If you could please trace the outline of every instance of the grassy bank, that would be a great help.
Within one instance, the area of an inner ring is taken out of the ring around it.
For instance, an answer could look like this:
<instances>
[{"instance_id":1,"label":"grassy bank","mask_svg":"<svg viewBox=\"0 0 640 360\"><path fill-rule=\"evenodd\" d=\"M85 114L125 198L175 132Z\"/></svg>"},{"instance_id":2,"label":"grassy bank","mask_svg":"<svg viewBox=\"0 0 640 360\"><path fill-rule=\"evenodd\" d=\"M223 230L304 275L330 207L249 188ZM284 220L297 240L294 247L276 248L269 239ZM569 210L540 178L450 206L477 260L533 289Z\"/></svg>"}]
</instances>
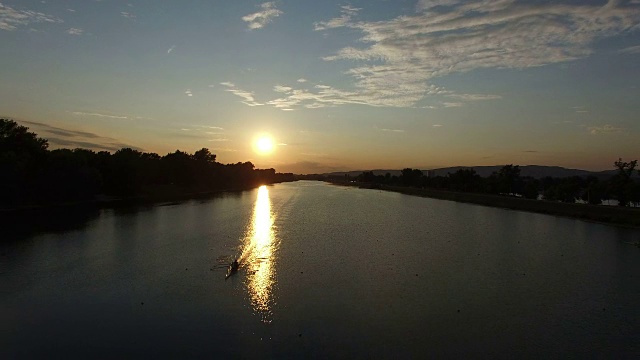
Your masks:
<instances>
[{"instance_id":1,"label":"grassy bank","mask_svg":"<svg viewBox=\"0 0 640 360\"><path fill-rule=\"evenodd\" d=\"M430 189L425 189L397 186L377 185L373 186L356 183L334 183L338 185L356 186L364 188L372 188L412 195L495 207L575 218L596 222L640 228L640 209L634 208L580 204L576 204L527 199L507 196L473 193L467 193Z\"/></svg>"}]
</instances>

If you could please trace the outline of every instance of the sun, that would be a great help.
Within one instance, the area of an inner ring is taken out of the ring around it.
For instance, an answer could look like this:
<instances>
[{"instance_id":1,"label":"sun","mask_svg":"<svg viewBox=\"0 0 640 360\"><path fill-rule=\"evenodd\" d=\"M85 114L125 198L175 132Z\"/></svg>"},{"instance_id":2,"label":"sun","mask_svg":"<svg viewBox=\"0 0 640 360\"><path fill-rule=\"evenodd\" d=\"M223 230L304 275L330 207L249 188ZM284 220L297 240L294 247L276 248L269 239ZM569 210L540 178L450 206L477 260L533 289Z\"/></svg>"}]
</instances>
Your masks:
<instances>
[{"instance_id":1,"label":"sun","mask_svg":"<svg viewBox=\"0 0 640 360\"><path fill-rule=\"evenodd\" d=\"M274 148L274 143L271 137L265 135L260 137L255 141L254 146L255 151L259 154L263 155L267 155L273 152Z\"/></svg>"}]
</instances>

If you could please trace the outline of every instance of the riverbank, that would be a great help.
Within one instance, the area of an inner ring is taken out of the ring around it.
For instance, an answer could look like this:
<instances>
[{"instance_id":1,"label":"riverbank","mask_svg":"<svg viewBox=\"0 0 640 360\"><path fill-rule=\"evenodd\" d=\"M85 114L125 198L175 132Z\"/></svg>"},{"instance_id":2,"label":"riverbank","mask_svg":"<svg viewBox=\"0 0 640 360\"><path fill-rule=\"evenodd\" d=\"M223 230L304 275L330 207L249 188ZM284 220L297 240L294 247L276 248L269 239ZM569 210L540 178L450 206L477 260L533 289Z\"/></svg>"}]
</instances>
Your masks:
<instances>
[{"instance_id":1,"label":"riverbank","mask_svg":"<svg viewBox=\"0 0 640 360\"><path fill-rule=\"evenodd\" d=\"M466 203L524 211L581 219L587 221L640 228L640 209L599 205L575 204L528 199L509 196L504 196L488 194L456 192L441 190L372 184L352 183L334 183L335 185L350 186L396 192L405 194Z\"/></svg>"}]
</instances>

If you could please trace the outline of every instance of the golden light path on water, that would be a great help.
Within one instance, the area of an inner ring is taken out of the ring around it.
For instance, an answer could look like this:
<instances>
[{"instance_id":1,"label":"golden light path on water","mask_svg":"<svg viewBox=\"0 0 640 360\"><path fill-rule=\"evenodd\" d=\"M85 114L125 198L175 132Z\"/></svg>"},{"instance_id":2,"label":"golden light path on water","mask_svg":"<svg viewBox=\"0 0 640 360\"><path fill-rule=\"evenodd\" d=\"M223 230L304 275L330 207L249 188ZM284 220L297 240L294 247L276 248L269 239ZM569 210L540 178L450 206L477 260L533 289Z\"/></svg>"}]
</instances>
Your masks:
<instances>
[{"instance_id":1,"label":"golden light path on water","mask_svg":"<svg viewBox=\"0 0 640 360\"><path fill-rule=\"evenodd\" d=\"M248 275L246 279L246 283L254 311L260 314L263 322L271 322L271 314L273 302L273 289L275 282L274 256L277 249L277 240L274 227L274 218L268 189L264 185L259 188L256 202L254 208L252 220L245 238L243 251L241 257L241 262L246 264Z\"/></svg>"}]
</instances>

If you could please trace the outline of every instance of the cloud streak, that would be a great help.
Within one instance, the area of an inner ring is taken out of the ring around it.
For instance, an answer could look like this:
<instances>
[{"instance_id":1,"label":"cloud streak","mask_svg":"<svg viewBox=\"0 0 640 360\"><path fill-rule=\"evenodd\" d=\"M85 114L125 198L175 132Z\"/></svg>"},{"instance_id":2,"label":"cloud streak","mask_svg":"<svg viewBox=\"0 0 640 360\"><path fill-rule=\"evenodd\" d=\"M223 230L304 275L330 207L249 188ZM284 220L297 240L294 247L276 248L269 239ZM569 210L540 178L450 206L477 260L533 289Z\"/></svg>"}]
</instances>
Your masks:
<instances>
[{"instance_id":1,"label":"cloud streak","mask_svg":"<svg viewBox=\"0 0 640 360\"><path fill-rule=\"evenodd\" d=\"M62 23L63 21L57 17L29 10L18 10L0 3L0 30L13 31L22 26L27 26L36 23Z\"/></svg>"},{"instance_id":2,"label":"cloud streak","mask_svg":"<svg viewBox=\"0 0 640 360\"><path fill-rule=\"evenodd\" d=\"M345 6L341 6L341 16L329 20L324 22L318 22L314 24L314 30L318 31L342 27L349 25L353 17L357 15L361 8L355 8L351 6L347 5Z\"/></svg>"},{"instance_id":3,"label":"cloud streak","mask_svg":"<svg viewBox=\"0 0 640 360\"><path fill-rule=\"evenodd\" d=\"M255 101L252 92L245 91L237 88L234 83L228 82L222 82L221 85L227 87L226 91L231 93L244 99L245 100L241 102L249 106L260 106L265 104Z\"/></svg>"},{"instance_id":4,"label":"cloud streak","mask_svg":"<svg viewBox=\"0 0 640 360\"><path fill-rule=\"evenodd\" d=\"M101 136L93 133L66 129L32 121L19 121L22 123L36 128L40 132L45 133L40 135L48 140L50 144L55 148L60 148L64 147L71 148L83 148L98 151L116 151L125 148L130 148L143 151L142 149L121 142L113 138ZM52 134L56 136L49 136L45 134Z\"/></svg>"},{"instance_id":5,"label":"cloud streak","mask_svg":"<svg viewBox=\"0 0 640 360\"><path fill-rule=\"evenodd\" d=\"M70 28L65 32L70 35L79 36L83 34L84 32L84 30L79 28Z\"/></svg>"},{"instance_id":6,"label":"cloud streak","mask_svg":"<svg viewBox=\"0 0 640 360\"><path fill-rule=\"evenodd\" d=\"M116 119L129 119L131 118L127 116L115 115L103 114L99 113L85 112L75 111L71 113L76 116L87 116L98 117Z\"/></svg>"},{"instance_id":7,"label":"cloud streak","mask_svg":"<svg viewBox=\"0 0 640 360\"><path fill-rule=\"evenodd\" d=\"M639 54L640 52L640 45L635 45L637 46L632 46L619 50L619 53L624 54Z\"/></svg>"},{"instance_id":8,"label":"cloud streak","mask_svg":"<svg viewBox=\"0 0 640 360\"><path fill-rule=\"evenodd\" d=\"M136 15L129 12L126 12L124 11L120 13L122 17L129 19L134 20L136 19Z\"/></svg>"},{"instance_id":9,"label":"cloud streak","mask_svg":"<svg viewBox=\"0 0 640 360\"><path fill-rule=\"evenodd\" d=\"M445 96L465 101L474 101L491 100L502 99L502 96L498 95L478 94L450 94Z\"/></svg>"},{"instance_id":10,"label":"cloud streak","mask_svg":"<svg viewBox=\"0 0 640 360\"><path fill-rule=\"evenodd\" d=\"M262 28L273 21L273 19L284 13L280 10L276 9L275 2L268 2L261 4L261 11L251 14L242 17L242 20L248 23L248 28L251 30L258 29Z\"/></svg>"},{"instance_id":11,"label":"cloud streak","mask_svg":"<svg viewBox=\"0 0 640 360\"><path fill-rule=\"evenodd\" d=\"M589 127L587 128L589 132L593 135L612 133L619 133L623 131L625 129L620 128L607 124L606 125L600 126L595 126Z\"/></svg>"}]
</instances>

